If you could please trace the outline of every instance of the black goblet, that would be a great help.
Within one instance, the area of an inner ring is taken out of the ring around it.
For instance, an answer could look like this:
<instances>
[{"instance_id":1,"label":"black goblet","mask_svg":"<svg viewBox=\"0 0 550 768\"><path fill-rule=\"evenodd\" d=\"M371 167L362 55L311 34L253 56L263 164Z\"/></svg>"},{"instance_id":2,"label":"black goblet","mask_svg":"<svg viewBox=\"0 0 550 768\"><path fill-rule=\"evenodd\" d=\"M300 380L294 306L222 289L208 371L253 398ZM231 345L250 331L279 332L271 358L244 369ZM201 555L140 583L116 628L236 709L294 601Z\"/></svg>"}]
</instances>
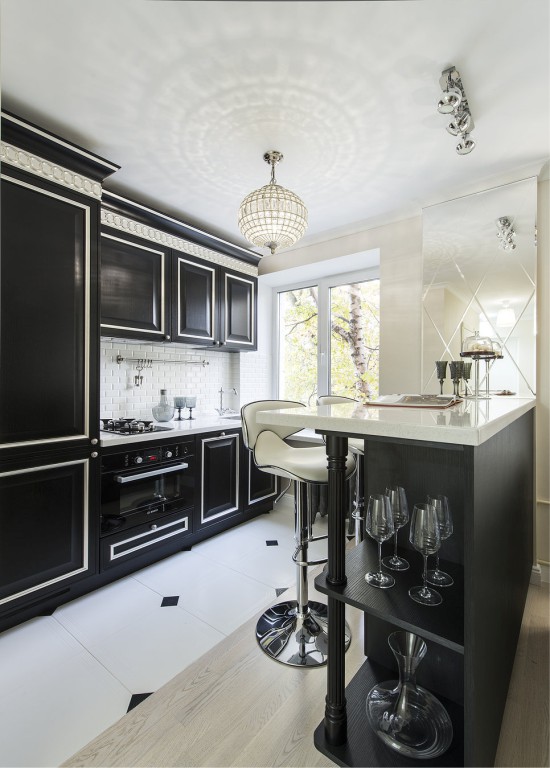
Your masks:
<instances>
[{"instance_id":1,"label":"black goblet","mask_svg":"<svg viewBox=\"0 0 550 768\"><path fill-rule=\"evenodd\" d=\"M440 394L443 395L443 384L446 378L447 362L448 361L443 360L435 362L437 375L440 385Z\"/></svg>"}]
</instances>

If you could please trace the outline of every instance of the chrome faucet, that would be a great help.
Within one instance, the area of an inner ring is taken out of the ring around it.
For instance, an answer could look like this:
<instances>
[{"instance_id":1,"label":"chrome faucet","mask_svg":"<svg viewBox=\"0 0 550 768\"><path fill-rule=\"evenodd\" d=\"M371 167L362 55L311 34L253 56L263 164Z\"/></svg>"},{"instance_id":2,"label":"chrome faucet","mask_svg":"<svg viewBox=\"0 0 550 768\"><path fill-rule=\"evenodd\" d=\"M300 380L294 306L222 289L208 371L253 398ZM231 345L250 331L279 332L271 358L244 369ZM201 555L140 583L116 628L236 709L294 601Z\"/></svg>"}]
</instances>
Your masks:
<instances>
[{"instance_id":1,"label":"chrome faucet","mask_svg":"<svg viewBox=\"0 0 550 768\"><path fill-rule=\"evenodd\" d=\"M231 388L230 390L226 391L223 390L222 386L219 391L220 399L220 407L215 409L217 413L221 416L228 411L232 409L228 408L224 408L223 403L223 395L229 393L236 395L238 394L236 388Z\"/></svg>"}]
</instances>

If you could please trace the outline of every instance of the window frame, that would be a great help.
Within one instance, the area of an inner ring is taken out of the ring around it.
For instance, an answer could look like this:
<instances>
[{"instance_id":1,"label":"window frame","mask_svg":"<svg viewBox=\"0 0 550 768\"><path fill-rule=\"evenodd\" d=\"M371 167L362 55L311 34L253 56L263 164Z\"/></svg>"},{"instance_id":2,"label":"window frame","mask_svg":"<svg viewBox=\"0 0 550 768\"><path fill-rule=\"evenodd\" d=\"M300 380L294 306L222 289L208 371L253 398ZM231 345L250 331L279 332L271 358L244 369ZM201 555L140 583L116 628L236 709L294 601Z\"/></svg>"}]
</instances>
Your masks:
<instances>
[{"instance_id":1,"label":"window frame","mask_svg":"<svg viewBox=\"0 0 550 768\"><path fill-rule=\"evenodd\" d=\"M376 265L365 269L297 281L282 285L278 285L273 288L273 343L274 357L272 389L276 399L280 399L279 383L280 363L280 341L279 324L280 320L279 301L279 294L294 290L298 290L318 286L318 320L317 379L317 387L319 394L330 394L330 319L330 289L336 287L348 284L376 280L380 281L380 266Z\"/></svg>"}]
</instances>

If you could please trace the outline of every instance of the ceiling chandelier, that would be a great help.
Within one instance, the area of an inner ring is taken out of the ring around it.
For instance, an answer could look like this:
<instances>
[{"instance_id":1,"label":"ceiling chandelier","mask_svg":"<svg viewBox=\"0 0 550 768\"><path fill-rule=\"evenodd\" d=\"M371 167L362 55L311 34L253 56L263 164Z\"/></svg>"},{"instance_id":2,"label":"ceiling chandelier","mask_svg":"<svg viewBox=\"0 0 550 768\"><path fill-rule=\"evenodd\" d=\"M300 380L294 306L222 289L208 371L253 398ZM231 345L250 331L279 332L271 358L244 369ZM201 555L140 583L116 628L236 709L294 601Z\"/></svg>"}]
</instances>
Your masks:
<instances>
[{"instance_id":1,"label":"ceiling chandelier","mask_svg":"<svg viewBox=\"0 0 550 768\"><path fill-rule=\"evenodd\" d=\"M458 136L460 140L456 147L456 152L460 155L469 154L475 146L475 141L471 139L470 134L474 127L473 120L459 73L454 66L443 71L440 79L440 83L443 92L437 106L438 111L442 114L452 115L451 120L447 127L447 131L454 136Z\"/></svg>"},{"instance_id":2,"label":"ceiling chandelier","mask_svg":"<svg viewBox=\"0 0 550 768\"><path fill-rule=\"evenodd\" d=\"M264 154L263 159L271 165L271 180L268 184L248 194L241 203L238 220L239 228L246 239L254 245L269 248L272 254L280 247L285 248L290 247L302 237L307 227L307 210L302 200L291 191L277 184L275 177L275 164L283 160L283 154L272 149Z\"/></svg>"}]
</instances>

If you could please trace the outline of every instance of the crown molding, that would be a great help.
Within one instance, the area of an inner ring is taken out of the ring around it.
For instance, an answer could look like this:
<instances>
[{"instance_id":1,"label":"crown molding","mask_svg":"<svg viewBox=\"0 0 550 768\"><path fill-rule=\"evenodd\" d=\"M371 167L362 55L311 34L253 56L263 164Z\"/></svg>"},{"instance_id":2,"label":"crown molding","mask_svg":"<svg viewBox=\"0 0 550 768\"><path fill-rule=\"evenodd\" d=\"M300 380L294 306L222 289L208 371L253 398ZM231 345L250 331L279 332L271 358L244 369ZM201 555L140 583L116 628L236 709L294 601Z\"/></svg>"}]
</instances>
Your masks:
<instances>
[{"instance_id":1,"label":"crown molding","mask_svg":"<svg viewBox=\"0 0 550 768\"><path fill-rule=\"evenodd\" d=\"M82 194L92 197L97 200L101 200L102 187L100 183L58 164L54 163L28 151L22 149L1 140L0 145L0 162L7 164Z\"/></svg>"}]
</instances>

